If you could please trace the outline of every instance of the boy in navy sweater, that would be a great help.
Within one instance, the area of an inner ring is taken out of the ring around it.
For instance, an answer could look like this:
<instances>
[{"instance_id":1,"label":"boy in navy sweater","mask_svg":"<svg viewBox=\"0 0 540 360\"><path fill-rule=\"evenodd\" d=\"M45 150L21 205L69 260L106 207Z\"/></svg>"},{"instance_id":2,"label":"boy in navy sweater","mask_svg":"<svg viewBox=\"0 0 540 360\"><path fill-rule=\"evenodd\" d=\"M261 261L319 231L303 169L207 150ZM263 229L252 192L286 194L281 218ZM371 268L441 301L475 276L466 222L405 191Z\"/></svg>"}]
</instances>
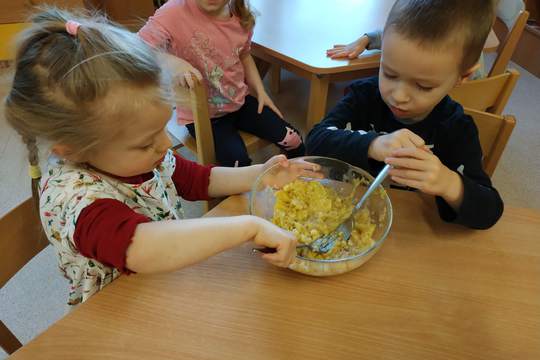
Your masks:
<instances>
[{"instance_id":1,"label":"boy in navy sweater","mask_svg":"<svg viewBox=\"0 0 540 360\"><path fill-rule=\"evenodd\" d=\"M394 182L435 196L441 219L484 230L495 224L503 213L503 202L482 167L482 154L477 129L471 117L464 114L461 106L448 97L447 93L477 69L479 58L493 21L495 8L493 0L397 0L389 15L384 29L379 77L357 81L352 84L349 92L310 133L307 140L308 154L336 157L376 174L385 163L393 165L390 175ZM434 145L430 151L427 145Z\"/></svg>"}]
</instances>

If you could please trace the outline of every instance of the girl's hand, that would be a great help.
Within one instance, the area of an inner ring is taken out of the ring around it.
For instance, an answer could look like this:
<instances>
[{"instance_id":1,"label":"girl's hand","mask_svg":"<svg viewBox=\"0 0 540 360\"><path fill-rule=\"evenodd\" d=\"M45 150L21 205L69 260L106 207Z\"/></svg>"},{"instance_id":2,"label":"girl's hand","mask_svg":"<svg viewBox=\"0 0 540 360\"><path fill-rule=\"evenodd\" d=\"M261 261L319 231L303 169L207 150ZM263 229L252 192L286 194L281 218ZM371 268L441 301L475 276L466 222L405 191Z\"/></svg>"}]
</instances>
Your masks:
<instances>
[{"instance_id":1,"label":"girl's hand","mask_svg":"<svg viewBox=\"0 0 540 360\"><path fill-rule=\"evenodd\" d=\"M294 160L289 160L283 155L275 155L263 165L263 172L274 165L279 163L280 167L270 175L266 176L265 180L265 185L278 189L293 181L299 177L319 178L323 178L323 174L319 172L320 168L320 165L308 162L302 159Z\"/></svg>"},{"instance_id":2,"label":"girl's hand","mask_svg":"<svg viewBox=\"0 0 540 360\"><path fill-rule=\"evenodd\" d=\"M326 55L332 59L354 59L358 57L361 53L365 51L369 43L368 35L364 35L352 43L345 45L334 45L333 48L326 51Z\"/></svg>"},{"instance_id":3,"label":"girl's hand","mask_svg":"<svg viewBox=\"0 0 540 360\"><path fill-rule=\"evenodd\" d=\"M259 91L257 95L258 103L258 114L261 114L265 105L266 106L268 107L273 111L281 118L283 119L283 115L282 114L277 107L270 98L266 92L266 91L262 90L260 91Z\"/></svg>"},{"instance_id":4,"label":"girl's hand","mask_svg":"<svg viewBox=\"0 0 540 360\"><path fill-rule=\"evenodd\" d=\"M296 247L297 241L295 237L292 233L282 229L268 221L261 218L254 217L257 224L257 232L253 240L256 245L275 249L276 253L269 253L262 255L262 258L272 264L281 267L288 267L289 265L294 259L296 255Z\"/></svg>"},{"instance_id":5,"label":"girl's hand","mask_svg":"<svg viewBox=\"0 0 540 360\"><path fill-rule=\"evenodd\" d=\"M454 200L452 195L458 193L462 186L462 182L459 175L442 164L438 157L422 148L410 147L398 149L393 151L390 157L386 158L385 162L395 167L390 170L389 174L394 181L400 184L414 188L431 195L441 196L450 202Z\"/></svg>"},{"instance_id":6,"label":"girl's hand","mask_svg":"<svg viewBox=\"0 0 540 360\"><path fill-rule=\"evenodd\" d=\"M194 88L194 87L197 82L201 82L203 78L201 74L197 69L190 65L185 65L178 68L174 78L180 86L189 88L190 89Z\"/></svg>"},{"instance_id":7,"label":"girl's hand","mask_svg":"<svg viewBox=\"0 0 540 360\"><path fill-rule=\"evenodd\" d=\"M401 148L422 148L425 144L424 140L419 136L407 129L401 129L389 134L376 137L369 146L368 152L368 156L373 159L379 161L384 161L387 157L391 156L394 151Z\"/></svg>"}]
</instances>

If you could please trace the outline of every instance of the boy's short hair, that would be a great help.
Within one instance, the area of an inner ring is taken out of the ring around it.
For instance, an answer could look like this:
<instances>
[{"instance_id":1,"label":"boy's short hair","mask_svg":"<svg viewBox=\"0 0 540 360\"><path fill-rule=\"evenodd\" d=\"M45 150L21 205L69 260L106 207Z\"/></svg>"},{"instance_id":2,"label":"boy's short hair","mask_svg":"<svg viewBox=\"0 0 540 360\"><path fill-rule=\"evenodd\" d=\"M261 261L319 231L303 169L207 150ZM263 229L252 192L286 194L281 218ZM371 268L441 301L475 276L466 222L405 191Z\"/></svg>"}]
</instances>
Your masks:
<instances>
[{"instance_id":1,"label":"boy's short hair","mask_svg":"<svg viewBox=\"0 0 540 360\"><path fill-rule=\"evenodd\" d=\"M391 28L404 37L419 42L421 46L438 47L445 43L462 42L462 49L463 53L460 65L460 71L465 71L476 64L485 45L485 42L493 24L495 14L496 0L397 0L391 10L385 25L384 32Z\"/></svg>"}]
</instances>

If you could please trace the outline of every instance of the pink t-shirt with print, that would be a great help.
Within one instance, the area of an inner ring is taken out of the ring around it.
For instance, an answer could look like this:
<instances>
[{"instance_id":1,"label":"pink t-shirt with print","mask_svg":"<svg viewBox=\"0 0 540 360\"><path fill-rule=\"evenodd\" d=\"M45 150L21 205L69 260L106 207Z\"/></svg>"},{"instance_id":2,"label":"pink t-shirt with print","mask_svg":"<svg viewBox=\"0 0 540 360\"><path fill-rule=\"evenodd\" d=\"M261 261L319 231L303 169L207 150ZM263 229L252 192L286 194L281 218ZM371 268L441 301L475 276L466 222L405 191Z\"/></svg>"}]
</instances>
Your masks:
<instances>
[{"instance_id":1,"label":"pink t-shirt with print","mask_svg":"<svg viewBox=\"0 0 540 360\"><path fill-rule=\"evenodd\" d=\"M250 52L252 32L244 30L237 17L232 16L228 19L218 19L211 17L202 11L193 0L170 0L158 10L139 32L139 36L153 47L164 49L169 53L185 60L200 71L203 76L208 95L210 117L218 117L237 110L244 104L245 97L248 93L248 87L245 81L245 75L241 58ZM193 116L189 108L177 107L178 122L185 124L193 122Z\"/></svg>"}]
</instances>

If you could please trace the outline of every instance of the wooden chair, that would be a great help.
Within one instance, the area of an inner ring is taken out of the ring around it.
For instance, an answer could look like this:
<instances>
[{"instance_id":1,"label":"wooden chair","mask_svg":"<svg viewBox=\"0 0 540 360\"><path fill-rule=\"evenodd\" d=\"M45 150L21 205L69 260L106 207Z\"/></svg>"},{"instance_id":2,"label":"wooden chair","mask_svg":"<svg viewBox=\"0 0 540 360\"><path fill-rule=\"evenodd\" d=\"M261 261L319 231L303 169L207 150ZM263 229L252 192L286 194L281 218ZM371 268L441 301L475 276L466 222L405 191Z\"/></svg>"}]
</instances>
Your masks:
<instances>
[{"instance_id":1,"label":"wooden chair","mask_svg":"<svg viewBox=\"0 0 540 360\"><path fill-rule=\"evenodd\" d=\"M36 212L32 198L29 198L0 219L0 254L2 254L2 261L0 261L0 289L21 269L36 255L49 244L42 230L38 214ZM0 347L9 354L12 353L22 346L20 342L1 320L0 323Z\"/></svg>"},{"instance_id":2,"label":"wooden chair","mask_svg":"<svg viewBox=\"0 0 540 360\"><path fill-rule=\"evenodd\" d=\"M194 118L196 140L190 135L186 127L176 123L176 118L171 119L167 127L170 134L181 143L175 147L175 150L184 146L197 155L198 162L205 165L216 163L213 133L208 108L207 95L204 86L198 83L190 92L191 107ZM259 138L254 135L240 131L241 136L249 153L256 151L271 144L267 141Z\"/></svg>"},{"instance_id":3,"label":"wooden chair","mask_svg":"<svg viewBox=\"0 0 540 360\"><path fill-rule=\"evenodd\" d=\"M470 115L473 119L479 131L480 143L484 157L483 161L484 169L489 176L492 176L515 126L516 122L514 116L508 115L503 116L479 111L471 109L465 109L466 114Z\"/></svg>"},{"instance_id":4,"label":"wooden chair","mask_svg":"<svg viewBox=\"0 0 540 360\"><path fill-rule=\"evenodd\" d=\"M505 107L511 95L520 75L518 70L510 69L502 74L492 76L482 79L473 80L464 82L459 86L453 89L449 94L451 98L459 103L464 107L487 112L500 115Z\"/></svg>"},{"instance_id":5,"label":"wooden chair","mask_svg":"<svg viewBox=\"0 0 540 360\"><path fill-rule=\"evenodd\" d=\"M169 122L167 126L168 132L180 143L172 148L176 151L184 146L197 155L198 162L203 165L216 164L216 159L213 132L209 115L207 95L205 88L202 84L197 83L194 88L189 91L191 109L193 114L195 130L196 141L190 134L186 127L178 124L176 118L175 114ZM248 133L240 131L240 135L246 146L248 152L252 153L269 145L269 142ZM218 204L221 199L216 199L203 203L203 210L205 213Z\"/></svg>"},{"instance_id":6,"label":"wooden chair","mask_svg":"<svg viewBox=\"0 0 540 360\"><path fill-rule=\"evenodd\" d=\"M526 25L529 17L529 11L521 11L512 28L508 32L505 38L500 44L497 57L488 75L490 77L502 74L506 71L508 64L512 57Z\"/></svg>"}]
</instances>

